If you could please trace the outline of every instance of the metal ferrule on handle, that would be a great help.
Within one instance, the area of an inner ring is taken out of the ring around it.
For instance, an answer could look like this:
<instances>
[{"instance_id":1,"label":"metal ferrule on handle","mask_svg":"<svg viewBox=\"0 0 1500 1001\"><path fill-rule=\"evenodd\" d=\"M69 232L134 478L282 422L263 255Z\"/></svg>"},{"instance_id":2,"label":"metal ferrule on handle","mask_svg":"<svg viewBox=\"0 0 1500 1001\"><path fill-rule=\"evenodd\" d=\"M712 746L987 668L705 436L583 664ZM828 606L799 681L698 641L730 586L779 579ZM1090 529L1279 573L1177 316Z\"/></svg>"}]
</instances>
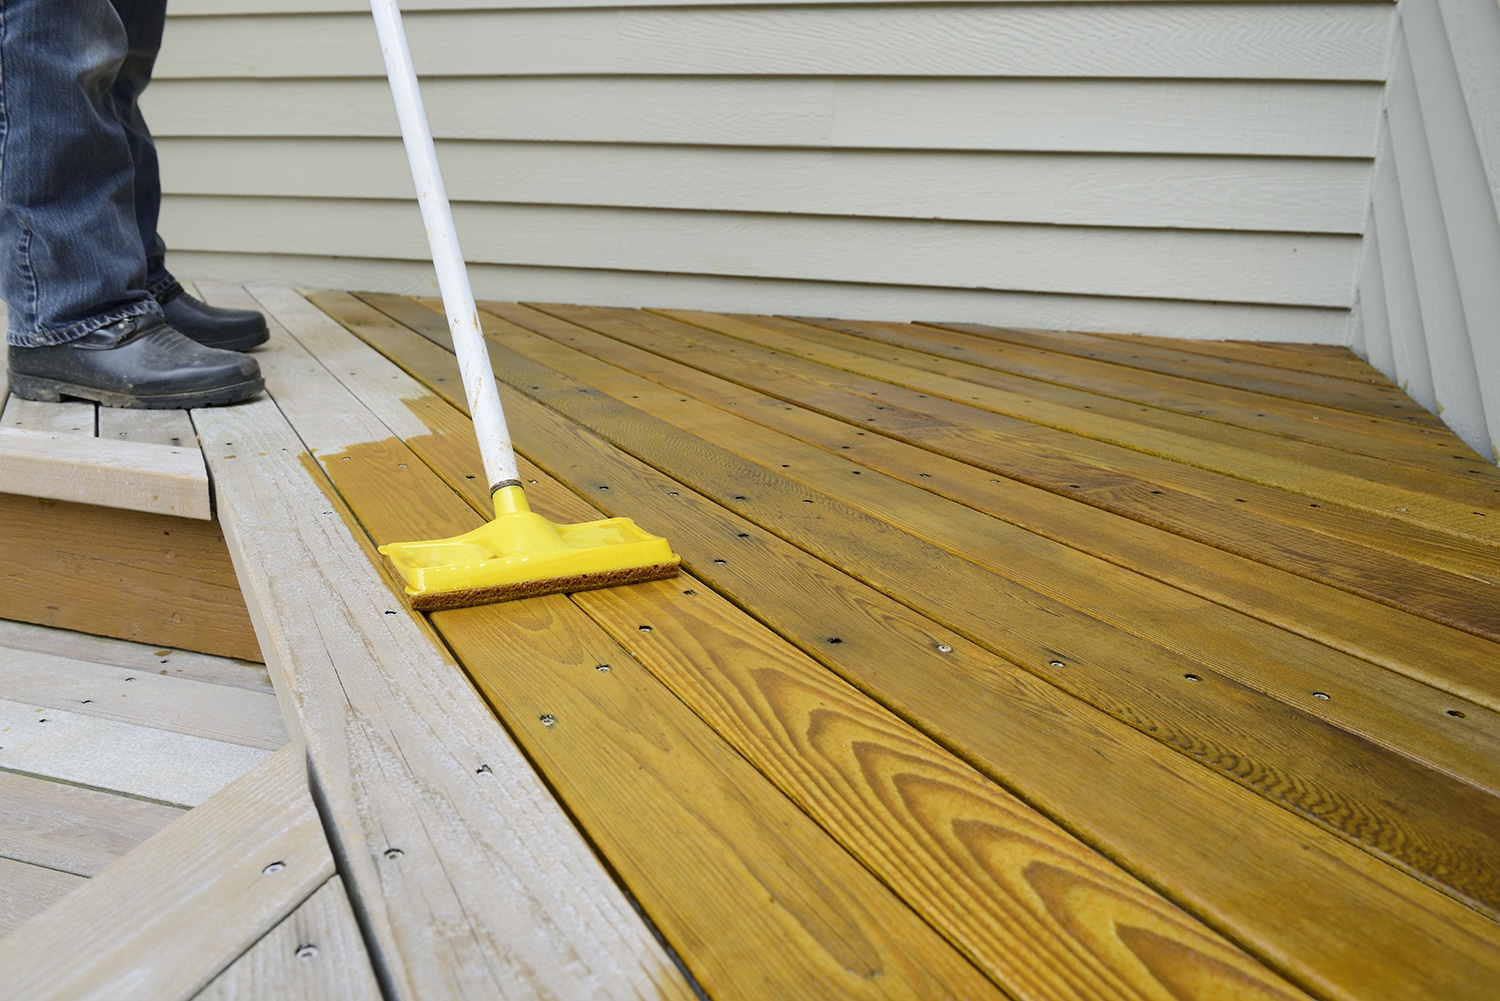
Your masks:
<instances>
[{"instance_id":1,"label":"metal ferrule on handle","mask_svg":"<svg viewBox=\"0 0 1500 1001\"><path fill-rule=\"evenodd\" d=\"M425 227L454 346L491 493L506 485L520 485L519 473L474 302L400 14L395 0L371 0L371 6Z\"/></svg>"}]
</instances>

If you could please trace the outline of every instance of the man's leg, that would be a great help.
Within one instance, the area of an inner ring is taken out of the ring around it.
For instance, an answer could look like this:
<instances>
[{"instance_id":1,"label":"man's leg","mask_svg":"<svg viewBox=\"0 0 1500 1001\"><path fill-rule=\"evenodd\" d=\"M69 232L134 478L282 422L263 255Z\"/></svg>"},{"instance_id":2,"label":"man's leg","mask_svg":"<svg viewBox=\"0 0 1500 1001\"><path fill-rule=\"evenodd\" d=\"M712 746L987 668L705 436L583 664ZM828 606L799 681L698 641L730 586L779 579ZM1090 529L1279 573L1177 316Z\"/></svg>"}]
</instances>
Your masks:
<instances>
[{"instance_id":1,"label":"man's leg","mask_svg":"<svg viewBox=\"0 0 1500 1001\"><path fill-rule=\"evenodd\" d=\"M111 0L127 31L128 53L110 94L123 127L135 169L135 215L146 262L145 289L157 300L170 323L192 339L210 346L241 351L257 346L269 338L265 318L256 311L213 307L187 295L165 265L166 246L157 229L162 195L157 151L139 106L139 96L149 83L162 40L167 0Z\"/></svg>"},{"instance_id":2,"label":"man's leg","mask_svg":"<svg viewBox=\"0 0 1500 1001\"><path fill-rule=\"evenodd\" d=\"M163 323L161 308L145 286L147 265L136 216L134 161L111 92L129 53L126 27L109 0L5 0L0 5L0 289L9 307L9 370L14 393L43 401L68 394L119 406L196 406L248 398L261 389L258 367L250 358L200 347Z\"/></svg>"}]
</instances>

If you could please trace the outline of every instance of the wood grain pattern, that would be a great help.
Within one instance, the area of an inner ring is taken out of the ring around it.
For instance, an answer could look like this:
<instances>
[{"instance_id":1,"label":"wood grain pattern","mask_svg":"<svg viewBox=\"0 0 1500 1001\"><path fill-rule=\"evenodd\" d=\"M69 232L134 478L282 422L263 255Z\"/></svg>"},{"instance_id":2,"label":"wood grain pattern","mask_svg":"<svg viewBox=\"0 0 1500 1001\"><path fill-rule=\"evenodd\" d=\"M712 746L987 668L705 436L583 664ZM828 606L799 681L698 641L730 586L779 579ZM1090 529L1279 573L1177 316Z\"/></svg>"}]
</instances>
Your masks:
<instances>
[{"instance_id":1,"label":"wood grain pattern","mask_svg":"<svg viewBox=\"0 0 1500 1001\"><path fill-rule=\"evenodd\" d=\"M267 759L202 806L188 812L127 856L129 862L107 868L56 905L0 941L0 962L9 992L31 999L186 999L194 994L333 874L333 863L304 780L301 756L290 746Z\"/></svg>"},{"instance_id":2,"label":"wood grain pattern","mask_svg":"<svg viewBox=\"0 0 1500 1001\"><path fill-rule=\"evenodd\" d=\"M382 997L341 879L336 874L197 994L194 1001L236 1001L272 998L294 1001L376 1001Z\"/></svg>"},{"instance_id":3,"label":"wood grain pattern","mask_svg":"<svg viewBox=\"0 0 1500 1001\"><path fill-rule=\"evenodd\" d=\"M0 604L7 618L163 646L259 661L261 656L218 523L7 494L0 496Z\"/></svg>"},{"instance_id":4,"label":"wood grain pattern","mask_svg":"<svg viewBox=\"0 0 1500 1001\"><path fill-rule=\"evenodd\" d=\"M1242 480L1477 539L1492 545L1500 542L1500 530L1491 531L1485 508L1500 512L1500 477L1466 477L1411 469L1325 447L1271 438L1265 435L1031 379L1023 379L904 348L871 345L866 341L819 327L789 326L782 320L758 323L760 334L741 329L738 336L795 357L1078 435L1119 445ZM1386 396L1403 396L1394 386L1383 388Z\"/></svg>"},{"instance_id":5,"label":"wood grain pattern","mask_svg":"<svg viewBox=\"0 0 1500 1001\"><path fill-rule=\"evenodd\" d=\"M1500 689L1491 666L1500 652L1494 643L1088 506L1059 501L1057 496L883 436L860 434L847 424L576 326L552 327L538 316L532 315L533 327L561 342L663 385L669 412L680 412L679 394L690 396L977 510L1378 664L1465 699L1500 710ZM1365 672L1352 687L1388 704L1403 700L1392 691L1373 696L1384 681ZM774 451L760 451L762 464L781 465L772 456L805 455L777 439ZM1426 708L1451 727L1453 704L1429 703ZM1298 687L1305 699L1306 692L1324 689L1326 678ZM757 440L754 434L738 432L734 441L745 445ZM377 300L394 311L395 300Z\"/></svg>"},{"instance_id":6,"label":"wood grain pattern","mask_svg":"<svg viewBox=\"0 0 1500 1001\"><path fill-rule=\"evenodd\" d=\"M274 322L272 344L258 355L277 399L194 413L223 503L226 528L266 645L279 695L294 708L294 740L308 748L311 776L339 833L341 866L361 900L369 939L377 944L383 975L401 996L585 995L686 997L684 981L506 734L423 626L407 615L346 525L347 511L312 480L313 458L283 414L293 414L314 448L328 455L357 440L383 440L390 435ZM218 304L235 305L249 299L200 282L200 288Z\"/></svg>"},{"instance_id":7,"label":"wood grain pattern","mask_svg":"<svg viewBox=\"0 0 1500 1001\"><path fill-rule=\"evenodd\" d=\"M1077 996L1100 990L1156 997L1163 984L1111 931L1102 947L1094 935L1077 936L1071 918L1053 920L1024 874L1034 867L1067 869L1090 914L1099 908L1132 926L1141 921L1188 950L1182 959L1214 984L1263 983L1263 970L1202 937L1202 929L1114 871L1099 858L803 656L793 653L690 577L656 587L611 589L594 601L580 594L574 600L610 629L611 635L831 833L1012 994L1025 997ZM332 369L364 400L378 399L392 390L391 379L346 350L325 356ZM391 321L350 295L321 293L312 299L372 337L393 330ZM802 707L809 699L837 718L838 737L784 732L774 721L782 703L771 687L796 705L786 726L800 729ZM903 780L869 779L866 766L872 760L910 769L917 806L908 801ZM477 455L440 457L433 470L452 484L478 465ZM834 777L799 764L797 755L808 739L819 746L812 759L836 758ZM530 476L539 503L555 504L558 487L540 472ZM1108 973L1073 968L1072 949L1094 952ZM598 516L568 494L572 509L556 517L579 521ZM649 634L655 657L631 637ZM960 899L952 894L954 880L967 888ZM651 634L639 632L643 619L653 623ZM413 386L398 390L404 398L413 395ZM994 864L1014 875L996 876ZM408 441L418 451L423 439Z\"/></svg>"},{"instance_id":8,"label":"wood grain pattern","mask_svg":"<svg viewBox=\"0 0 1500 1001\"><path fill-rule=\"evenodd\" d=\"M6 806L0 817L0 857L89 878L184 814L180 808L0 770L0 801Z\"/></svg>"},{"instance_id":9,"label":"wood grain pattern","mask_svg":"<svg viewBox=\"0 0 1500 1001\"><path fill-rule=\"evenodd\" d=\"M599 849L708 993L751 996L999 997L995 987L709 729L562 595L433 614L436 628ZM457 518L477 527L481 520L463 500L449 493L447 504L419 485L421 477L437 478L410 455L405 475L392 477L392 445L371 442L325 456L325 470L376 543L444 534Z\"/></svg>"},{"instance_id":10,"label":"wood grain pattern","mask_svg":"<svg viewBox=\"0 0 1500 1001\"><path fill-rule=\"evenodd\" d=\"M1473 581L1500 582L1500 569L1490 548L1388 519L1295 498L1256 484L1226 481L1215 475L1139 453L1125 453L1110 446L883 383L825 369L740 342L720 342L700 328L670 329L655 320L646 328L614 318L611 334L676 357L738 382L856 425L1135 519L1491 638L1500 637L1494 602L1476 591ZM747 321L721 317L704 323L725 329Z\"/></svg>"},{"instance_id":11,"label":"wood grain pattern","mask_svg":"<svg viewBox=\"0 0 1500 1001\"><path fill-rule=\"evenodd\" d=\"M1050 681L1321 824L1331 812L1342 818L1331 829L1499 914L1500 888L1486 873L1500 870L1500 845L1486 832L1500 825L1500 800L1307 717L1298 709L1255 695L1242 679L1260 677L1254 640L1241 656L1224 657L1225 640L1183 629L1167 642L1191 655L1143 639L1138 621L1196 614L1149 604L1124 605L1125 596L1140 585L1107 565L1078 572L1078 587L1063 595L1056 584L1068 571L1052 564L1064 551L1037 557L1033 575L1016 572L1029 558L990 532L979 515L959 520L946 550L924 543L841 499L824 481L809 490L805 473L780 474L737 457L722 444L704 441L593 390L510 349L492 350L500 377L581 424L810 552L827 559L930 618L945 623ZM1486 754L1467 755L1460 735L1432 721L1444 766L1500 786L1485 764ZM943 502L915 508L904 495L891 519L910 532L915 522L940 523L946 512ZM1402 816L1383 808L1393 785L1408 790L1396 798L1412 813ZM1495 817L1460 832L1454 821L1491 814ZM1091 596L1101 588L1124 607L1111 608ZM979 555L959 557L966 541ZM1212 620L1212 605L1199 611ZM1253 717L1250 727L1234 721Z\"/></svg>"},{"instance_id":12,"label":"wood grain pattern","mask_svg":"<svg viewBox=\"0 0 1500 1001\"><path fill-rule=\"evenodd\" d=\"M0 768L145 798L170 805L196 806L271 755L267 750L0 698Z\"/></svg>"},{"instance_id":13,"label":"wood grain pattern","mask_svg":"<svg viewBox=\"0 0 1500 1001\"><path fill-rule=\"evenodd\" d=\"M97 412L98 438L142 442L166 446L197 447L196 435L187 412L178 410L153 411L100 407Z\"/></svg>"},{"instance_id":14,"label":"wood grain pattern","mask_svg":"<svg viewBox=\"0 0 1500 1001\"><path fill-rule=\"evenodd\" d=\"M1089 711L964 639L918 616L652 471L519 395L510 404L512 424L529 451L576 488L612 511L655 509L673 526L673 540L697 575L770 622L781 633L1013 788L1141 873L1261 955L1328 997L1484 997L1495 967L1493 924L1228 782L1204 782L1202 768ZM424 377L439 393L449 393L434 377L453 372L451 356L446 370L433 366ZM1440 959L1415 942L1446 942ZM395 354L419 371L425 364L414 352ZM417 349L428 342L409 334Z\"/></svg>"},{"instance_id":15,"label":"wood grain pattern","mask_svg":"<svg viewBox=\"0 0 1500 1001\"><path fill-rule=\"evenodd\" d=\"M1397 420L1371 417L1221 386L1211 388L1193 380L1142 371L1085 358L927 326L806 319L801 322L844 332L882 344L889 344L1038 380L1045 381L1226 424L1378 458L1493 485L1500 482L1500 472L1460 447L1449 434ZM1281 350L1274 352L1288 357L1288 366L1305 357L1302 351ZM1235 345L1260 349L1249 357L1264 358L1273 351L1258 345ZM1337 372L1355 371L1340 363L1335 366ZM1364 371L1385 380L1362 361ZM1200 348L1229 347L1221 341Z\"/></svg>"},{"instance_id":16,"label":"wood grain pattern","mask_svg":"<svg viewBox=\"0 0 1500 1001\"><path fill-rule=\"evenodd\" d=\"M1119 365L1188 378L1215 385L1222 385L1380 417L1401 419L1432 428L1443 427L1437 418L1384 387L1363 388L1340 379L1220 358L1211 358L1174 348L1132 344L1085 334L1062 331L1021 330L974 324L946 324L942 327L1053 351L1104 360Z\"/></svg>"},{"instance_id":17,"label":"wood grain pattern","mask_svg":"<svg viewBox=\"0 0 1500 1001\"><path fill-rule=\"evenodd\" d=\"M42 403L13 397L3 403L3 411L0 415L0 427L20 430L94 437L97 411L95 404L73 401L54 403Z\"/></svg>"},{"instance_id":18,"label":"wood grain pattern","mask_svg":"<svg viewBox=\"0 0 1500 1001\"><path fill-rule=\"evenodd\" d=\"M623 645L828 829L1016 997L1080 997L1095 993L1170 998L1177 983L1194 981L1205 995L1282 996L1288 989L1255 963L1155 897L891 715L689 577L686 581L578 595L575 600ZM1157 951L1172 958L1170 970L1155 962ZM1091 957L1088 964L1077 961L1075 950Z\"/></svg>"},{"instance_id":19,"label":"wood grain pattern","mask_svg":"<svg viewBox=\"0 0 1500 1001\"><path fill-rule=\"evenodd\" d=\"M977 511L936 498L916 485L895 483L849 460L769 432L734 414L743 400L728 400L718 384L698 386L698 395L719 401L722 411L679 396L681 365L667 373L661 360L640 351L610 350L611 341L586 330L537 324L579 350L546 341L517 328L502 329L509 347L676 426L857 509L1115 627L1187 654L1206 666L1368 738L1390 745L1493 789L1500 788L1500 775L1489 763L1500 754L1500 718L1476 711L1479 727L1458 729L1444 712L1453 702L1424 686L1386 678L1363 663L1311 643L1300 642L1214 604L1189 600L1176 588L1158 586L1023 531L1014 531ZM614 366L580 354L583 349L612 354ZM1493 644L1480 644L1488 664L1498 650ZM668 384L664 386L628 374L636 371ZM1312 697L1314 690L1336 696L1325 701ZM785 406L769 406L769 413L785 413Z\"/></svg>"}]
</instances>

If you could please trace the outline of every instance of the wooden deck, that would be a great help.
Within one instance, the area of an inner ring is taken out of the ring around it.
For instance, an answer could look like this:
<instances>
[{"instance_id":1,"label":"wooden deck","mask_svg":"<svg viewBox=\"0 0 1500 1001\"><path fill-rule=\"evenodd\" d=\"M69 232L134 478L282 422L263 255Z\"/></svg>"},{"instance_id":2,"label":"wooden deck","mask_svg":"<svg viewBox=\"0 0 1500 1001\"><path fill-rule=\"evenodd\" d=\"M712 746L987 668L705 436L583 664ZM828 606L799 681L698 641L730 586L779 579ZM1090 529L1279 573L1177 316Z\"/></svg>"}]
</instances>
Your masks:
<instances>
[{"instance_id":1,"label":"wooden deck","mask_svg":"<svg viewBox=\"0 0 1500 1001\"><path fill-rule=\"evenodd\" d=\"M455 533L481 523L489 509L443 319L427 299L201 285L210 300L268 311L267 400L193 413L223 530L294 744L0 943L0 972L34 996L260 996L308 945L331 942L317 968L354 971L308 996L853 997L1488 999L1500 975L1500 473L1346 350L1184 342L982 328L489 303L482 314L533 506L558 522L624 514L672 540L686 572L672 581L415 616L398 599L372 545ZM161 880L194 816L210 844L244 822L248 802L266 819L225 855L219 884L153 915L154 924L86 962L66 950L70 920L123 913L143 880ZM165 960L120 991L129 949ZM282 889L263 874L282 857L304 859ZM175 935L207 942L190 963Z\"/></svg>"}]
</instances>

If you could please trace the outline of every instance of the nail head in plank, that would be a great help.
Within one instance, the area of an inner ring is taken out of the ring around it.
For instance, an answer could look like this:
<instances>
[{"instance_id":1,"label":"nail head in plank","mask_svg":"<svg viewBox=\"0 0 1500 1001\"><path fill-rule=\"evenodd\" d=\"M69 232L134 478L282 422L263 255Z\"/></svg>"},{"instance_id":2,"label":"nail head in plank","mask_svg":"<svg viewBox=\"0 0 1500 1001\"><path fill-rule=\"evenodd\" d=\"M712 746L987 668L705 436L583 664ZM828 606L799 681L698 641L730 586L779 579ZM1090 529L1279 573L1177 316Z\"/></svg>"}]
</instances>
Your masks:
<instances>
[{"instance_id":1,"label":"nail head in plank","mask_svg":"<svg viewBox=\"0 0 1500 1001\"><path fill-rule=\"evenodd\" d=\"M382 996L341 879L336 874L197 994L194 1001L255 1001L274 998L280 1001L381 1001Z\"/></svg>"},{"instance_id":2,"label":"nail head in plank","mask_svg":"<svg viewBox=\"0 0 1500 1001\"><path fill-rule=\"evenodd\" d=\"M167 670L158 663L144 671L7 647L0 640L0 697L22 702L268 750L278 749L288 741L275 695L162 675Z\"/></svg>"}]
</instances>

